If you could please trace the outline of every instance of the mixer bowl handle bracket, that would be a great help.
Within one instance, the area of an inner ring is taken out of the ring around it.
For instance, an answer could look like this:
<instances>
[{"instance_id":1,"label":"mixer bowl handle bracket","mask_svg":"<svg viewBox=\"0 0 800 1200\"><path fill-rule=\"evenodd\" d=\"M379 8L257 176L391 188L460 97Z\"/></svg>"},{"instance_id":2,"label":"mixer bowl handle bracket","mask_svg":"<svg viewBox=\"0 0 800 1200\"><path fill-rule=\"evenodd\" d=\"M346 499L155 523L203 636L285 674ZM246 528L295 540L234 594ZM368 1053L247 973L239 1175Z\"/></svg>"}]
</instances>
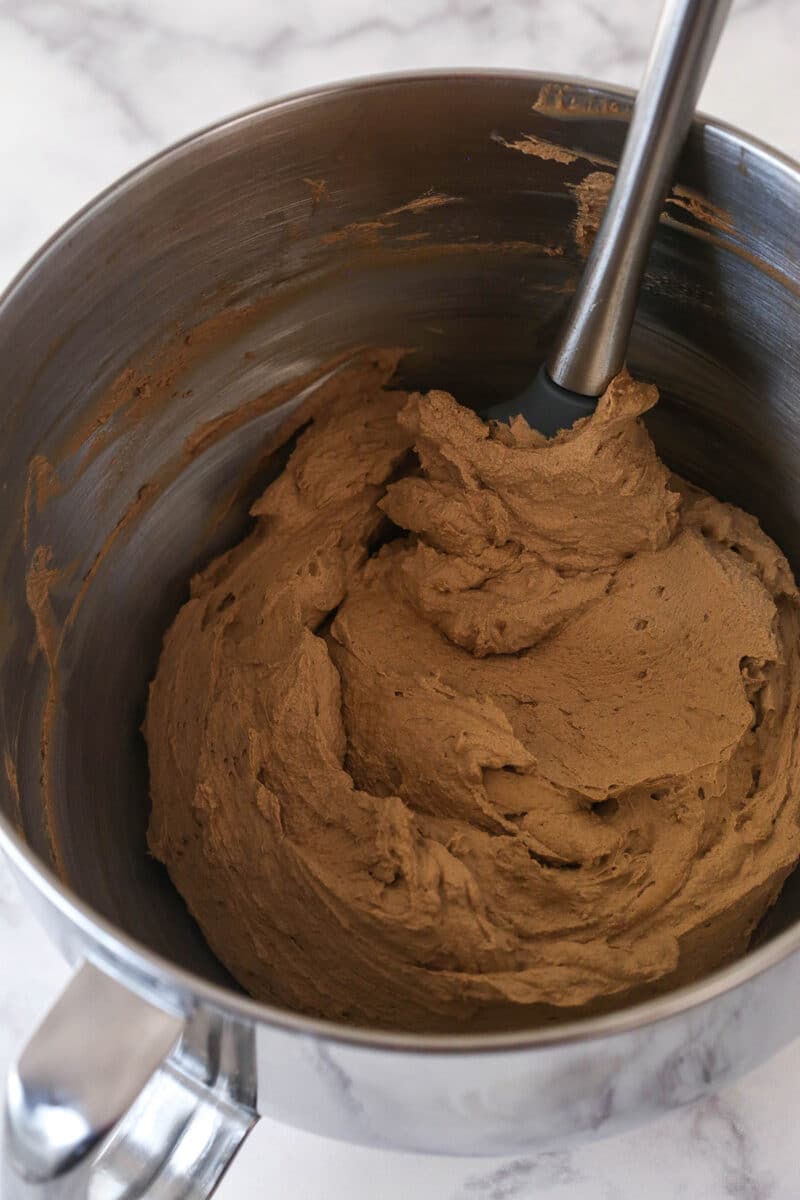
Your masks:
<instances>
[{"instance_id":1,"label":"mixer bowl handle bracket","mask_svg":"<svg viewBox=\"0 0 800 1200\"><path fill-rule=\"evenodd\" d=\"M77 1200L96 1195L122 1200L147 1195L150 1200L205 1200L213 1194L226 1169L256 1121L252 1031L230 1018L198 1011L188 1016L153 1005L91 963L83 962L9 1071L5 1111L0 1195L6 1200Z\"/></svg>"}]
</instances>

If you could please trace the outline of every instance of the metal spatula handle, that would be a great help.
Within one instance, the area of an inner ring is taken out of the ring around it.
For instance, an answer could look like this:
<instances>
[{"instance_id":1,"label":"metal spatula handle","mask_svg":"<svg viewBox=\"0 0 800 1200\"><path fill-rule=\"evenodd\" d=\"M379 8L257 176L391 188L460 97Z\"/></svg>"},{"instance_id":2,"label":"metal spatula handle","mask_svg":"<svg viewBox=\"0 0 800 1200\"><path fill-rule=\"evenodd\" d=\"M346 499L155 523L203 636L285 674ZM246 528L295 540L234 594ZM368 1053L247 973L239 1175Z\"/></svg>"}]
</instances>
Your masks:
<instances>
[{"instance_id":1,"label":"metal spatula handle","mask_svg":"<svg viewBox=\"0 0 800 1200\"><path fill-rule=\"evenodd\" d=\"M655 226L679 154L688 132L701 88L732 0L666 0L607 207L568 315L546 366L551 379L563 388L587 396L599 396L623 364L641 281Z\"/></svg>"}]
</instances>

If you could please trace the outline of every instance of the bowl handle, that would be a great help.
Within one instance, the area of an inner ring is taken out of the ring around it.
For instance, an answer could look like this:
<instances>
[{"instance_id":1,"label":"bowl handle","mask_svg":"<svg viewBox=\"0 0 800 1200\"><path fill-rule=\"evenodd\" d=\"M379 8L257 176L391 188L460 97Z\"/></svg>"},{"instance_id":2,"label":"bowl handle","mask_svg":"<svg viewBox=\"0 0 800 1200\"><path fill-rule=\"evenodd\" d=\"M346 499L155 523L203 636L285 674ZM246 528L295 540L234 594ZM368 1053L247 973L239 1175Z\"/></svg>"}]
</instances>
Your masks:
<instances>
[{"instance_id":1,"label":"bowl handle","mask_svg":"<svg viewBox=\"0 0 800 1200\"><path fill-rule=\"evenodd\" d=\"M151 1004L90 963L83 963L11 1068L7 1085L0 1194L4 1200L81 1200L89 1195L124 1200L145 1195L151 1200L204 1200L212 1195L228 1165L256 1121L253 1029L232 1018L200 1009L186 1018Z\"/></svg>"}]
</instances>

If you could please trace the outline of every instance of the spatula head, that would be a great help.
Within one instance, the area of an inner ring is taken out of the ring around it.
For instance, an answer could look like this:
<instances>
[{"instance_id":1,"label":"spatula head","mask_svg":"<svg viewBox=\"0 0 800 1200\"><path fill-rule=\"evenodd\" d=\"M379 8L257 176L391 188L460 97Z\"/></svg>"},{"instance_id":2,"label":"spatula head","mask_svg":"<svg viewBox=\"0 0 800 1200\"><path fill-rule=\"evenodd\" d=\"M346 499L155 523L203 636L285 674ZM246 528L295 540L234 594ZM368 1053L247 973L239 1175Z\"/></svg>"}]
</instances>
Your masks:
<instances>
[{"instance_id":1,"label":"spatula head","mask_svg":"<svg viewBox=\"0 0 800 1200\"><path fill-rule=\"evenodd\" d=\"M575 421L592 413L598 398L584 396L564 389L550 378L545 366L542 364L531 384L513 400L493 406L484 415L487 420L508 421L516 415L522 415L532 427L550 438L562 429L569 428Z\"/></svg>"}]
</instances>

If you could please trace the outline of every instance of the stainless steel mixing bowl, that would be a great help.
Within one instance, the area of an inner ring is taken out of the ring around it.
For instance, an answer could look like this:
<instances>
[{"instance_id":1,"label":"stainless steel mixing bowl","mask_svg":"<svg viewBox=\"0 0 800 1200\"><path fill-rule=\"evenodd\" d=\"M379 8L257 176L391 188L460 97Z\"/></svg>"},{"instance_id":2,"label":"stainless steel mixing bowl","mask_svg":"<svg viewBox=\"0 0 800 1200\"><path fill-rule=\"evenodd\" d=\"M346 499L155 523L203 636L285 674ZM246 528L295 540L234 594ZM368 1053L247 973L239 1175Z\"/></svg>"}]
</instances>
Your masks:
<instances>
[{"instance_id":1,"label":"stainless steel mixing bowl","mask_svg":"<svg viewBox=\"0 0 800 1200\"><path fill-rule=\"evenodd\" d=\"M618 157L631 101L625 93L527 75L458 73L372 80L328 88L242 115L186 141L137 170L85 209L40 252L8 290L0 306L0 740L5 763L0 840L28 902L76 968L73 981L18 1060L8 1083L4 1196L207 1196L259 1113L368 1145L463 1153L511 1153L567 1138L611 1131L702 1095L768 1056L800 1031L800 929L792 881L748 957L692 987L626 1010L556 1028L498 1035L415 1037L335 1026L256 1003L243 996L210 954L162 869L146 855L147 775L139 724L162 638L195 568L247 528L247 503L265 482L261 448L297 402L301 377L355 345L406 345L403 380L446 387L479 409L519 389L542 358L581 265L574 224L584 178ZM630 367L658 383L664 397L650 424L661 453L680 471L755 512L800 569L800 171L778 154L713 121L696 122L651 258L630 353ZM280 385L283 402L270 409L258 397Z\"/></svg>"}]
</instances>

